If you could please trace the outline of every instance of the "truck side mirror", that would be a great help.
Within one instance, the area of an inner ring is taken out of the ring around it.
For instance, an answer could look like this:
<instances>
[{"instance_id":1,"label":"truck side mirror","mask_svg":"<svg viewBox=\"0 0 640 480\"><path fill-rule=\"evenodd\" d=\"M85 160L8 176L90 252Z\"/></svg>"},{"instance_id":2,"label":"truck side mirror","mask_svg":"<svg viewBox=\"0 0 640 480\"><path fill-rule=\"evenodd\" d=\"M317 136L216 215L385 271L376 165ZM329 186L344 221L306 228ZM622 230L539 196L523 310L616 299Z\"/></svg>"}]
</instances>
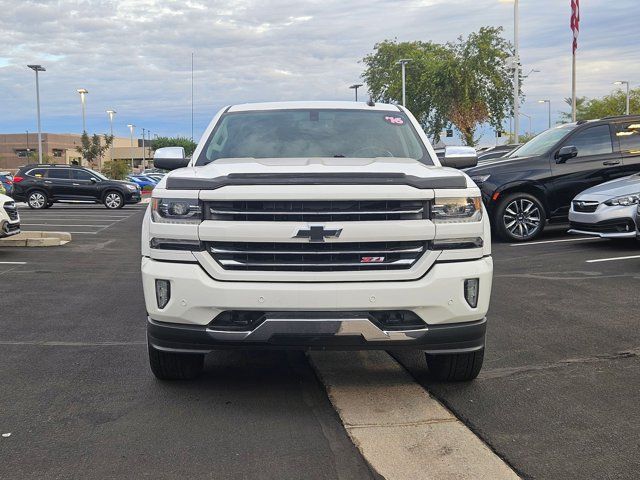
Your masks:
<instances>
[{"instance_id":1,"label":"truck side mirror","mask_svg":"<svg viewBox=\"0 0 640 480\"><path fill-rule=\"evenodd\" d=\"M556 155L556 163L565 163L568 159L574 158L578 155L578 151L577 147L573 146L565 146L560 149Z\"/></svg>"},{"instance_id":2,"label":"truck side mirror","mask_svg":"<svg viewBox=\"0 0 640 480\"><path fill-rule=\"evenodd\" d=\"M476 166L478 162L478 156L475 148L466 146L447 146L445 149L444 156L439 160L443 166L459 169L468 168Z\"/></svg>"},{"instance_id":3,"label":"truck side mirror","mask_svg":"<svg viewBox=\"0 0 640 480\"><path fill-rule=\"evenodd\" d=\"M154 153L154 166L159 169L172 170L185 167L189 164L190 159L186 158L184 148L182 147L164 147L157 149Z\"/></svg>"}]
</instances>

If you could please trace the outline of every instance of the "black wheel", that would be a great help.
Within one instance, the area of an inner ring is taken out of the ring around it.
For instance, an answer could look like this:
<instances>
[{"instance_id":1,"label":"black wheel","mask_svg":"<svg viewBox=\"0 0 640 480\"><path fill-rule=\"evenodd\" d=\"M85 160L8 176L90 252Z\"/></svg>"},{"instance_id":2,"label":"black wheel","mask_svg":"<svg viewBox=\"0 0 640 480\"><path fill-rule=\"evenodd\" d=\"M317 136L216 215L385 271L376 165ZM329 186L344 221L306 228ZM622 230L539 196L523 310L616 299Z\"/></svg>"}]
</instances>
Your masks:
<instances>
[{"instance_id":1,"label":"black wheel","mask_svg":"<svg viewBox=\"0 0 640 480\"><path fill-rule=\"evenodd\" d=\"M187 380L196 378L201 374L204 364L204 354L190 354L167 352L155 349L152 345L148 344L149 361L152 372L158 379L165 380Z\"/></svg>"},{"instance_id":2,"label":"black wheel","mask_svg":"<svg viewBox=\"0 0 640 480\"><path fill-rule=\"evenodd\" d=\"M106 194L103 202L107 209L118 209L124 207L124 199L123 195L118 192L114 191L110 191L106 193Z\"/></svg>"},{"instance_id":3,"label":"black wheel","mask_svg":"<svg viewBox=\"0 0 640 480\"><path fill-rule=\"evenodd\" d=\"M441 381L451 382L460 381L469 381L475 379L478 375L482 367L484 354L484 347L480 350L468 353L450 354L440 354L436 355L426 354L426 359L429 371L432 376Z\"/></svg>"},{"instance_id":4,"label":"black wheel","mask_svg":"<svg viewBox=\"0 0 640 480\"><path fill-rule=\"evenodd\" d=\"M47 204L49 203L47 195L43 191L37 190L33 190L35 191L30 192L27 199L28 206L32 209L41 209L46 208Z\"/></svg>"},{"instance_id":5,"label":"black wheel","mask_svg":"<svg viewBox=\"0 0 640 480\"><path fill-rule=\"evenodd\" d=\"M494 222L497 233L504 240L513 242L526 241L534 239L543 231L546 221L546 213L543 205L536 197L527 193L516 193L508 195L501 201L496 210Z\"/></svg>"}]
</instances>

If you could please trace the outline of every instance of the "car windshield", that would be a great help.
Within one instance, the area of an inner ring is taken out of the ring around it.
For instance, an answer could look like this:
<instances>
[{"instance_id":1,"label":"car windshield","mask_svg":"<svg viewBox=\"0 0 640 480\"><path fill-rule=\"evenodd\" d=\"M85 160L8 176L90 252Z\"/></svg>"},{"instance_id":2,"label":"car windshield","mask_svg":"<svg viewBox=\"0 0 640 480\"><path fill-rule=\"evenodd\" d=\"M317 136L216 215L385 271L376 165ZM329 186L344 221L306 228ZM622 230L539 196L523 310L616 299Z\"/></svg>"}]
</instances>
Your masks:
<instances>
[{"instance_id":1,"label":"car windshield","mask_svg":"<svg viewBox=\"0 0 640 480\"><path fill-rule=\"evenodd\" d=\"M198 158L196 165L201 166L221 158L275 158L346 157L356 158L389 157L412 158L431 165L432 162L419 137L408 118L400 112L355 110L297 109L293 110L253 111L224 114L211 134Z\"/></svg>"},{"instance_id":2,"label":"car windshield","mask_svg":"<svg viewBox=\"0 0 640 480\"><path fill-rule=\"evenodd\" d=\"M100 173L91 169L87 168L85 169L90 172L94 175L102 180L109 180L107 177Z\"/></svg>"},{"instance_id":3,"label":"car windshield","mask_svg":"<svg viewBox=\"0 0 640 480\"><path fill-rule=\"evenodd\" d=\"M564 125L559 127L553 128L545 131L535 137L510 154L507 158L514 158L541 155L547 153L550 149L575 128L575 125Z\"/></svg>"}]
</instances>

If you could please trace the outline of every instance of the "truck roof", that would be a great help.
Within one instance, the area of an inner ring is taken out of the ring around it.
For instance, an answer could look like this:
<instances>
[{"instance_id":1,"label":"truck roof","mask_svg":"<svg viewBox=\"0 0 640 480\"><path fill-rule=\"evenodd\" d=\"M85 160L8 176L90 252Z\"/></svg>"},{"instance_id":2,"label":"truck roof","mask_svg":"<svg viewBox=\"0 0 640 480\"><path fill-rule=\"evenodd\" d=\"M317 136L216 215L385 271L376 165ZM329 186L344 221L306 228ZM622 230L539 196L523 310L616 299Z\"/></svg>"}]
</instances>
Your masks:
<instances>
[{"instance_id":1,"label":"truck roof","mask_svg":"<svg viewBox=\"0 0 640 480\"><path fill-rule=\"evenodd\" d=\"M234 105L230 106L227 111L232 112L276 110L305 109L346 109L388 111L397 112L401 110L397 105L378 103L371 106L366 102L342 101L290 101L286 102L276 102L250 103Z\"/></svg>"}]
</instances>

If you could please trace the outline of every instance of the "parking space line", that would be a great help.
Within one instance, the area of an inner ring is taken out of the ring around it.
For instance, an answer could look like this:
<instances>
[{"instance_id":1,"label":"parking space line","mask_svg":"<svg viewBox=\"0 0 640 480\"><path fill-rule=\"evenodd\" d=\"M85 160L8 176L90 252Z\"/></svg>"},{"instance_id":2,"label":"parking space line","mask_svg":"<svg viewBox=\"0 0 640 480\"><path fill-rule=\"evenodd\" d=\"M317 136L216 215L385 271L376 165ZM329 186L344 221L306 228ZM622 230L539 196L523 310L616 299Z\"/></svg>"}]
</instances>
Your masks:
<instances>
[{"instance_id":1,"label":"parking space line","mask_svg":"<svg viewBox=\"0 0 640 480\"><path fill-rule=\"evenodd\" d=\"M602 238L596 237L582 237L578 238L564 239L554 240L538 241L534 242L516 243L510 244L511 247L521 246L525 246L542 244L559 243L568 242L585 241L589 240L594 241L598 241L607 240Z\"/></svg>"},{"instance_id":2,"label":"parking space line","mask_svg":"<svg viewBox=\"0 0 640 480\"><path fill-rule=\"evenodd\" d=\"M7 261L9 262L1 261L0 260L0 264L17 265L24 265L28 262L15 262Z\"/></svg>"},{"instance_id":3,"label":"parking space line","mask_svg":"<svg viewBox=\"0 0 640 480\"><path fill-rule=\"evenodd\" d=\"M39 226L62 227L89 227L102 228L106 226L104 225L79 224L62 224L40 223L23 223L20 225L25 226ZM109 224L108 226L112 225L113 224Z\"/></svg>"},{"instance_id":4,"label":"parking space line","mask_svg":"<svg viewBox=\"0 0 640 480\"><path fill-rule=\"evenodd\" d=\"M634 255L632 256L614 257L598 259L587 260L586 263L595 263L613 261L632 259L636 259L640 258L640 255Z\"/></svg>"}]
</instances>

